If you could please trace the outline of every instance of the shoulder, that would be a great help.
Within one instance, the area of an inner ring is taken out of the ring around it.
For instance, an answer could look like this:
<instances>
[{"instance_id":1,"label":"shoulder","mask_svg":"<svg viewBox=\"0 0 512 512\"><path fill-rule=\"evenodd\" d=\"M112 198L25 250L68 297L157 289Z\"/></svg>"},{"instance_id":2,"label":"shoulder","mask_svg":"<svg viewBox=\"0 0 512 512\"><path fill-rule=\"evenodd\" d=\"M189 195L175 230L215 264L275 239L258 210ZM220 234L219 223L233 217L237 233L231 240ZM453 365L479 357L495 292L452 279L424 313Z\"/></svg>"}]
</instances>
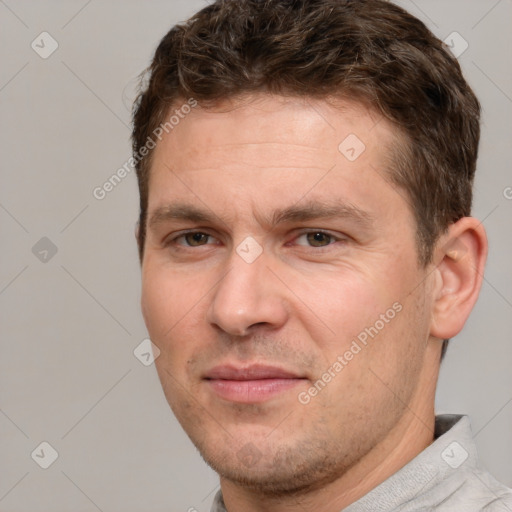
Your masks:
<instances>
[{"instance_id":1,"label":"shoulder","mask_svg":"<svg viewBox=\"0 0 512 512\"><path fill-rule=\"evenodd\" d=\"M452 488L451 492L445 495L445 497L435 505L434 509L438 512L445 512L458 510L466 512L512 512L512 490L499 482L488 472L480 468L473 468L468 471L460 472L456 478L446 478L445 485Z\"/></svg>"}]
</instances>

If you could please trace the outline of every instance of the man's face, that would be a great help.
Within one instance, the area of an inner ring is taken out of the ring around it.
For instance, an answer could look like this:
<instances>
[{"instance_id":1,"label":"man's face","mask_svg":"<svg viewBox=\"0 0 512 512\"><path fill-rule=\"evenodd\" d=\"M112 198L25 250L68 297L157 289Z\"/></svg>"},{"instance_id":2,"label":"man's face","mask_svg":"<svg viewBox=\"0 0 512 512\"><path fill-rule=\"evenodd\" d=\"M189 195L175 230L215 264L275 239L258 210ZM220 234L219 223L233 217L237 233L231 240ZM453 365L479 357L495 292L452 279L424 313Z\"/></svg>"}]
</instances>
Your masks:
<instances>
[{"instance_id":1,"label":"man's face","mask_svg":"<svg viewBox=\"0 0 512 512\"><path fill-rule=\"evenodd\" d=\"M323 101L305 101L260 95L251 101L225 104L214 110L195 109L156 146L150 177L147 234L143 264L142 309L150 337L162 352L156 363L165 394L180 423L210 465L223 477L265 492L291 492L330 482L377 446L403 418L416 399L429 331L432 304L430 278L419 264L415 240L416 226L404 192L386 180L387 149L393 140L393 129L386 121L356 103L346 102L335 107Z\"/></svg>"}]
</instances>

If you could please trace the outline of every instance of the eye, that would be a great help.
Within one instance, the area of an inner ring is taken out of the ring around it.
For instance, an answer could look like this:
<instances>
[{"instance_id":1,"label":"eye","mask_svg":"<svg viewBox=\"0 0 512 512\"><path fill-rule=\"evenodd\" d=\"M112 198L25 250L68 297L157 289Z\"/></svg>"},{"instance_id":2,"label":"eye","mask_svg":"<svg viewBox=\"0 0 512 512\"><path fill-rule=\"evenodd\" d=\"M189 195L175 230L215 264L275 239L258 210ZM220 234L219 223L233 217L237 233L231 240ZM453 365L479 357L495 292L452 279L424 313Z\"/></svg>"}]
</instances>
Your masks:
<instances>
[{"instance_id":1,"label":"eye","mask_svg":"<svg viewBox=\"0 0 512 512\"><path fill-rule=\"evenodd\" d=\"M188 247L196 247L206 245L208 245L208 241L212 238L211 235L201 232L196 231L182 234L170 240L169 239L169 244L173 244L180 245ZM179 242L183 241L184 243Z\"/></svg>"},{"instance_id":2,"label":"eye","mask_svg":"<svg viewBox=\"0 0 512 512\"><path fill-rule=\"evenodd\" d=\"M304 233L298 236L295 241L299 245L308 245L312 247L325 247L332 244L339 239L325 232L321 231L309 231L311 232Z\"/></svg>"}]
</instances>

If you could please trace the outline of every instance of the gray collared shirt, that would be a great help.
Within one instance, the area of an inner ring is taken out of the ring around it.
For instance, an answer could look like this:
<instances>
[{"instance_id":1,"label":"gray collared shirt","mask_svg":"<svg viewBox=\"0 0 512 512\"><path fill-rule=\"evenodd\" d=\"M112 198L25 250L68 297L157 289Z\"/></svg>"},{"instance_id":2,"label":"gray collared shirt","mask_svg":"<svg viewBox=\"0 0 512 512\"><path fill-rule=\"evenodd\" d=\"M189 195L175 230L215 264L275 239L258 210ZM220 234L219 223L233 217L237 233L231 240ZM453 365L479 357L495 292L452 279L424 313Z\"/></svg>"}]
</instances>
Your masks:
<instances>
[{"instance_id":1,"label":"gray collared shirt","mask_svg":"<svg viewBox=\"0 0 512 512\"><path fill-rule=\"evenodd\" d=\"M497 481L486 471L480 467L468 417L459 415L442 415L436 417L435 441L422 452L397 472L357 501L346 508L342 512L428 512L512 512L512 490ZM214 499L211 512L227 512L222 497L220 490Z\"/></svg>"}]
</instances>

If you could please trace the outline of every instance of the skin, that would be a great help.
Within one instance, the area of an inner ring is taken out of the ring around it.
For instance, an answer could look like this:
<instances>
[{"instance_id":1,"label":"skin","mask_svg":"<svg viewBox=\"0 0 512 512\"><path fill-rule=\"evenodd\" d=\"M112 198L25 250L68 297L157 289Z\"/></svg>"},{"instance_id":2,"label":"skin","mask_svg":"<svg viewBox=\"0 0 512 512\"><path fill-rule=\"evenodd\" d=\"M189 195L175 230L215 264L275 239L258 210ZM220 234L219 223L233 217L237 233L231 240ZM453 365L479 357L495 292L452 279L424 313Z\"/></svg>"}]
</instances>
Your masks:
<instances>
[{"instance_id":1,"label":"skin","mask_svg":"<svg viewBox=\"0 0 512 512\"><path fill-rule=\"evenodd\" d=\"M337 511L351 504L401 468L434 440L434 401L442 339L454 336L462 327L479 293L486 253L485 231L476 219L466 217L451 226L438 242L431 265L420 266L415 238L416 225L404 191L391 184L387 174L387 147L398 139L396 129L372 111L355 102L290 99L262 94L224 102L208 110L195 108L154 150L150 179L147 234L142 265L142 310L151 339L162 351L155 362L167 400L181 424L208 463L219 473L227 511ZM227 363L243 367L255 363L275 365L302 377L293 387L257 403L238 403L218 396L204 377L214 366ZM351 346L356 337L398 303L401 309L306 405L299 400ZM301 207L317 202L348 206L344 215L301 220L292 219L273 225L269 221L276 210L292 206ZM198 207L213 216L208 222L165 217L165 207L179 203ZM337 148L349 134L355 134L367 148L351 162ZM263 252L250 264L235 249L250 235ZM183 237L183 230L194 230L205 235Z\"/></svg>"}]
</instances>

